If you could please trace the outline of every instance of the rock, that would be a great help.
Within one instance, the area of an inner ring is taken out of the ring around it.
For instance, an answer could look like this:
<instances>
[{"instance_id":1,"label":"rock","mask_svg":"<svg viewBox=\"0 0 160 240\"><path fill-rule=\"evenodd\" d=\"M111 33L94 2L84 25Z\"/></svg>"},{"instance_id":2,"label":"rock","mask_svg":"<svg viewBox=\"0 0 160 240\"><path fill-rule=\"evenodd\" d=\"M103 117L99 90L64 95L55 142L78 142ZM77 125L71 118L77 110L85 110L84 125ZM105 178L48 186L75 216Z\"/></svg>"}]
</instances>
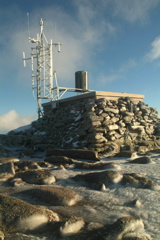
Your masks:
<instances>
[{"instance_id":1,"label":"rock","mask_svg":"<svg viewBox=\"0 0 160 240\"><path fill-rule=\"evenodd\" d=\"M2 173L1 175L0 173L0 182L5 182L10 179L13 178L13 174L6 173Z\"/></svg>"},{"instance_id":2,"label":"rock","mask_svg":"<svg viewBox=\"0 0 160 240\"><path fill-rule=\"evenodd\" d=\"M37 227L42 227L42 225L46 224L50 221L59 221L59 218L57 214L51 211L43 209L43 210L40 208L27 203L19 199L12 197L7 196L0 194L0 207L1 217L0 228L5 230L7 232L24 232L28 230L33 230L39 228Z\"/></svg>"},{"instance_id":3,"label":"rock","mask_svg":"<svg viewBox=\"0 0 160 240\"><path fill-rule=\"evenodd\" d=\"M119 218L116 222L111 225L110 226L110 230L107 231L105 235L104 239L108 240L112 239L117 240L121 240L125 239L125 236L131 234L129 233L133 234L134 232L134 237L138 237L136 236L139 235L139 231L143 236L145 234L144 230L144 226L143 222L141 218L137 216L136 217L130 216L127 216Z\"/></svg>"},{"instance_id":4,"label":"rock","mask_svg":"<svg viewBox=\"0 0 160 240\"><path fill-rule=\"evenodd\" d=\"M107 187L113 184L119 183L122 180L123 176L119 172L111 170L106 171L96 172L95 172L83 174L79 174L74 177L70 178L75 181L79 181L81 184L94 189L97 189L97 186L99 189L99 184L104 184L106 188Z\"/></svg>"},{"instance_id":5,"label":"rock","mask_svg":"<svg viewBox=\"0 0 160 240\"><path fill-rule=\"evenodd\" d=\"M149 235L144 233L144 234L129 233L127 234L126 235L123 239L124 240L152 240L152 239Z\"/></svg>"},{"instance_id":6,"label":"rock","mask_svg":"<svg viewBox=\"0 0 160 240\"><path fill-rule=\"evenodd\" d=\"M136 240L138 239L151 240L150 236L149 235L145 233L144 224L142 220L139 216L125 216L118 219L112 224L105 225L105 226L95 230L91 231L88 235L88 239L96 240L102 238L106 240Z\"/></svg>"},{"instance_id":7,"label":"rock","mask_svg":"<svg viewBox=\"0 0 160 240\"><path fill-rule=\"evenodd\" d=\"M137 151L139 155L140 154L143 154L147 152L148 151L148 147L146 146L139 146Z\"/></svg>"},{"instance_id":8,"label":"rock","mask_svg":"<svg viewBox=\"0 0 160 240\"><path fill-rule=\"evenodd\" d=\"M0 174L6 173L11 174L15 175L13 174L15 174L15 170L13 162L8 162L10 163L5 163L0 165Z\"/></svg>"},{"instance_id":9,"label":"rock","mask_svg":"<svg viewBox=\"0 0 160 240\"><path fill-rule=\"evenodd\" d=\"M26 154L24 155L34 156L35 151L45 151L52 148L63 149L77 149L77 151L81 149L93 150L101 153L106 151L106 147L102 145L98 147L94 144L109 142L119 144L119 140L123 141L122 145L126 145L127 141L137 151L141 152L138 148L141 144L141 142L148 142L152 140L153 144L147 146L148 150L160 147L160 136L159 132L160 121L158 117L158 113L156 109L150 107L142 102L134 102L129 98L120 98L116 100L109 100L99 101L99 99L93 99L85 98L81 101L74 101L70 104L63 102L57 108L53 109L50 107L44 107L44 116L31 124L31 128L27 130L18 132L10 131L5 137L0 134L0 141L1 141L10 146L22 145L26 146ZM88 136L91 132L102 133L101 139L91 138ZM77 158L72 155L66 157ZM59 154L60 157L63 154Z\"/></svg>"},{"instance_id":10,"label":"rock","mask_svg":"<svg viewBox=\"0 0 160 240\"><path fill-rule=\"evenodd\" d=\"M38 184L42 185L44 184L48 185L56 182L56 180L52 172L48 170L27 170L29 171L21 172L17 172L15 176L15 178L20 178L24 181L30 184Z\"/></svg>"},{"instance_id":11,"label":"rock","mask_svg":"<svg viewBox=\"0 0 160 240\"><path fill-rule=\"evenodd\" d=\"M66 221L64 225L60 227L60 235L63 237L69 237L79 232L84 225L85 224L83 220L84 219L79 218L72 216L74 217L72 217Z\"/></svg>"},{"instance_id":12,"label":"rock","mask_svg":"<svg viewBox=\"0 0 160 240\"><path fill-rule=\"evenodd\" d=\"M11 180L10 183L15 187L17 187L22 186L26 184L27 183L21 180L23 179L19 178L15 178Z\"/></svg>"},{"instance_id":13,"label":"rock","mask_svg":"<svg viewBox=\"0 0 160 240\"><path fill-rule=\"evenodd\" d=\"M119 113L119 110L117 109L106 107L104 109L105 112L109 112L117 114Z\"/></svg>"},{"instance_id":14,"label":"rock","mask_svg":"<svg viewBox=\"0 0 160 240\"><path fill-rule=\"evenodd\" d=\"M100 169L98 170L105 169L120 169L120 166L117 164L113 162L105 163L107 162L98 162L94 163L82 162L77 162L79 161L75 162L75 168L84 169Z\"/></svg>"},{"instance_id":15,"label":"rock","mask_svg":"<svg viewBox=\"0 0 160 240\"><path fill-rule=\"evenodd\" d=\"M13 162L17 162L20 160L17 158L12 157L8 157L6 158L0 158L0 163L4 163Z\"/></svg>"},{"instance_id":16,"label":"rock","mask_svg":"<svg viewBox=\"0 0 160 240\"><path fill-rule=\"evenodd\" d=\"M153 162L150 157L145 156L143 157L139 157L135 159L129 161L129 163L135 163L144 164L153 163Z\"/></svg>"},{"instance_id":17,"label":"rock","mask_svg":"<svg viewBox=\"0 0 160 240\"><path fill-rule=\"evenodd\" d=\"M114 125L108 125L107 128L110 132L111 131L119 129L119 126L116 124L112 124Z\"/></svg>"},{"instance_id":18,"label":"rock","mask_svg":"<svg viewBox=\"0 0 160 240\"><path fill-rule=\"evenodd\" d=\"M133 205L138 208L142 206L141 202L137 199L134 199L132 202Z\"/></svg>"},{"instance_id":19,"label":"rock","mask_svg":"<svg viewBox=\"0 0 160 240\"><path fill-rule=\"evenodd\" d=\"M51 149L47 151L46 156L46 157L51 156L64 156L75 159L79 159L94 160L99 160L98 156L98 152L90 150L76 149Z\"/></svg>"},{"instance_id":20,"label":"rock","mask_svg":"<svg viewBox=\"0 0 160 240\"><path fill-rule=\"evenodd\" d=\"M16 172L21 171L25 171L25 169L35 169L39 170L44 167L45 168L50 167L50 164L46 162L42 161L24 160L20 160L22 161L16 162L14 163L16 170Z\"/></svg>"},{"instance_id":21,"label":"rock","mask_svg":"<svg viewBox=\"0 0 160 240\"><path fill-rule=\"evenodd\" d=\"M114 155L114 157L119 157L132 158L136 156L136 152L128 151L122 151Z\"/></svg>"},{"instance_id":22,"label":"rock","mask_svg":"<svg viewBox=\"0 0 160 240\"><path fill-rule=\"evenodd\" d=\"M158 154L159 153L160 155L160 149L153 149L155 150L151 150L147 152L145 153L147 154Z\"/></svg>"},{"instance_id":23,"label":"rock","mask_svg":"<svg viewBox=\"0 0 160 240\"><path fill-rule=\"evenodd\" d=\"M14 240L12 239L19 240L43 240L44 238L37 237L30 234L27 235L22 233L14 233L10 234L7 234L7 236L5 236L5 240Z\"/></svg>"},{"instance_id":24,"label":"rock","mask_svg":"<svg viewBox=\"0 0 160 240\"><path fill-rule=\"evenodd\" d=\"M140 174L134 173L125 173L124 172L123 177L120 183L123 185L128 186L130 186L142 188L146 188L154 190L159 190L160 188L157 184L147 177L141 176Z\"/></svg>"},{"instance_id":25,"label":"rock","mask_svg":"<svg viewBox=\"0 0 160 240\"><path fill-rule=\"evenodd\" d=\"M20 194L27 195L29 195L38 199L44 202L53 206L72 206L74 205L81 199L80 196L73 191L63 187L55 186L45 186L34 188L27 190L21 192Z\"/></svg>"},{"instance_id":26,"label":"rock","mask_svg":"<svg viewBox=\"0 0 160 240\"><path fill-rule=\"evenodd\" d=\"M74 163L74 159L64 156L52 156L48 157L45 157L44 161L47 162L54 164L53 163L59 164L63 163L68 164L73 164Z\"/></svg>"},{"instance_id":27,"label":"rock","mask_svg":"<svg viewBox=\"0 0 160 240\"><path fill-rule=\"evenodd\" d=\"M144 126L132 126L131 125L130 130L132 130L132 132L137 132L140 133L138 132L142 133L143 132L144 134L145 129L144 131Z\"/></svg>"},{"instance_id":28,"label":"rock","mask_svg":"<svg viewBox=\"0 0 160 240\"><path fill-rule=\"evenodd\" d=\"M95 222L90 222L87 227L88 232L89 231L92 231L98 229L96 230L103 228L103 225L99 223Z\"/></svg>"},{"instance_id":29,"label":"rock","mask_svg":"<svg viewBox=\"0 0 160 240\"><path fill-rule=\"evenodd\" d=\"M0 240L4 240L4 234L1 230L0 233Z\"/></svg>"}]
</instances>

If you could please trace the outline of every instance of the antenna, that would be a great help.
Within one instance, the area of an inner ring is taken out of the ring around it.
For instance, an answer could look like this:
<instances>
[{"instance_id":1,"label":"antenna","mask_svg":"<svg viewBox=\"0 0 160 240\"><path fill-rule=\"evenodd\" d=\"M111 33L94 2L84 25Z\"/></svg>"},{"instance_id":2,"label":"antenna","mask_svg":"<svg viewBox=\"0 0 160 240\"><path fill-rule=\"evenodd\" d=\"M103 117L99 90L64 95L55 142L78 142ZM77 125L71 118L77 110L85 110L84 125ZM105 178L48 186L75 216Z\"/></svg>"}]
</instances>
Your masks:
<instances>
[{"instance_id":1,"label":"antenna","mask_svg":"<svg viewBox=\"0 0 160 240\"><path fill-rule=\"evenodd\" d=\"M54 99L53 94L53 74L55 82L57 88L58 86L56 75L56 72L53 73L53 51L52 47L53 45L57 47L58 52L60 52L60 47L62 44L58 42L59 43L52 43L52 38L49 43L43 31L44 25L42 18L40 20L39 26L40 24L40 30L38 35L37 33L37 38L33 38L29 37L29 42L35 45L31 48L31 57L26 59L24 51L23 54L23 58L24 66L26 66L26 60L31 60L32 80L32 85L33 95L37 95L38 113L38 118L41 118L43 115L41 104L42 100L46 99L50 99L51 101ZM29 13L27 13L28 19L28 32L29 30ZM36 94L33 93L36 91Z\"/></svg>"},{"instance_id":2,"label":"antenna","mask_svg":"<svg viewBox=\"0 0 160 240\"><path fill-rule=\"evenodd\" d=\"M25 56L25 52L23 52L22 55L23 59L24 67L26 67L26 61Z\"/></svg>"},{"instance_id":3,"label":"antenna","mask_svg":"<svg viewBox=\"0 0 160 240\"><path fill-rule=\"evenodd\" d=\"M28 36L30 36L30 28L29 17L29 13L27 11L27 16L28 28Z\"/></svg>"}]
</instances>

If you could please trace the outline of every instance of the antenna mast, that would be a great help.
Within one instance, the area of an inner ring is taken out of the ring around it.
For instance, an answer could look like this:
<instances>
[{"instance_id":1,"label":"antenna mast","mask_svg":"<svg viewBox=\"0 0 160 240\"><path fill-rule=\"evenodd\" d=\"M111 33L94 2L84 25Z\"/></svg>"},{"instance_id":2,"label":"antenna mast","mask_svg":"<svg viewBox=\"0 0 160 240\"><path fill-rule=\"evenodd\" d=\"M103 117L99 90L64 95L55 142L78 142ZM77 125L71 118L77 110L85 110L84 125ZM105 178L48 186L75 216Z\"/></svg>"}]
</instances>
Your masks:
<instances>
[{"instance_id":1,"label":"antenna mast","mask_svg":"<svg viewBox=\"0 0 160 240\"><path fill-rule=\"evenodd\" d=\"M51 101L54 99L53 92L53 75L55 76L55 72L53 73L53 52L52 45L57 46L58 50L59 53L60 51L60 47L62 44L58 42L59 43L52 43L52 38L49 43L43 31L44 23L41 17L40 22L40 31L38 35L37 33L37 38L30 38L29 36L29 42L33 43L35 46L31 48L31 57L29 58L25 58L25 54L23 51L23 56L24 66L26 66L26 60L31 60L32 78L32 89L34 94L36 90L38 109L38 118L41 118L43 114L42 111L41 103L43 99L50 99ZM57 81L55 78L55 82L57 88L58 86ZM36 70L34 67L36 64Z\"/></svg>"}]
</instances>

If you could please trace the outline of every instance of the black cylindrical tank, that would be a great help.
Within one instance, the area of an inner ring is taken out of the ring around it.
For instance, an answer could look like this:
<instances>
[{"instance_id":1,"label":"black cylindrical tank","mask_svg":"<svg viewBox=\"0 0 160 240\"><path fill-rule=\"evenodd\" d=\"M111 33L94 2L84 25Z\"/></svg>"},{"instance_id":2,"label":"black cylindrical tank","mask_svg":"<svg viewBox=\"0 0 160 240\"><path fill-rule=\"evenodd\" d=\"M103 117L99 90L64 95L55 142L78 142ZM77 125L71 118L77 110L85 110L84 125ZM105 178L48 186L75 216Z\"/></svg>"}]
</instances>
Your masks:
<instances>
[{"instance_id":1,"label":"black cylindrical tank","mask_svg":"<svg viewBox=\"0 0 160 240\"><path fill-rule=\"evenodd\" d=\"M77 90L75 91L86 92L88 89L88 72L86 71L77 71L75 74L75 87ZM83 90L78 90L78 89L82 89Z\"/></svg>"}]
</instances>

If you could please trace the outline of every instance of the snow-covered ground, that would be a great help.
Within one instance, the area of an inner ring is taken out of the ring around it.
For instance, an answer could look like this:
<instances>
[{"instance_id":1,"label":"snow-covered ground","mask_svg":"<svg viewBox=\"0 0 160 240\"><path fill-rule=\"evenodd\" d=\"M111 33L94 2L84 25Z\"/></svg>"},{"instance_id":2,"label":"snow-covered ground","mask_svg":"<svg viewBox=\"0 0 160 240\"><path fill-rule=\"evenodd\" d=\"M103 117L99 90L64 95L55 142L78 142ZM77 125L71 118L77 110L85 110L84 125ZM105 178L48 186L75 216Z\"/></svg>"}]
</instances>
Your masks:
<instances>
[{"instance_id":1,"label":"snow-covered ground","mask_svg":"<svg viewBox=\"0 0 160 240\"><path fill-rule=\"evenodd\" d=\"M75 169L73 164L66 169L55 168L51 170L58 181L54 185L60 185L68 188L78 193L87 203L82 206L78 208L74 207L77 216L81 216L85 221L90 222L98 223L103 225L108 224L114 223L117 219L123 216L140 216L142 219L145 226L145 232L151 236L153 240L160 240L160 188L155 190L144 188L140 188L132 186L123 186L118 184L114 184L102 191L89 188L82 186L80 182L75 182L72 180L70 178L82 173L82 174L90 172L99 171L103 170L89 170ZM128 158L101 158L101 161L108 162L115 162L118 166L115 170L122 174L125 173L137 173L141 175L149 178L160 186L160 153L158 154L147 155L152 159L152 163L146 164L134 164L128 163ZM43 155L42 158L35 158L31 160L39 160L43 161ZM30 160L26 156L23 160ZM131 203L136 199L135 204ZM12 149L13 151L18 149Z\"/></svg>"},{"instance_id":2,"label":"snow-covered ground","mask_svg":"<svg viewBox=\"0 0 160 240\"><path fill-rule=\"evenodd\" d=\"M160 190L153 190L142 188L130 187L126 187L119 185L115 185L103 191L93 190L81 186L67 179L81 173L87 172L89 171L77 170L73 168L69 168L68 170L54 170L54 174L61 179L57 184L65 186L77 192L87 200L93 204L86 206L82 214L87 220L97 222L104 224L105 222L106 224L115 222L119 217L126 216L140 216L144 223L146 232L155 240L160 240ZM116 170L122 173L136 173L140 174L149 178L155 182L160 185L160 155L156 154L151 156L153 163L147 164L133 164L127 163L127 159L123 158L103 158L102 161L113 162L119 164L120 168ZM132 206L131 202L137 198L136 204Z\"/></svg>"}]
</instances>

